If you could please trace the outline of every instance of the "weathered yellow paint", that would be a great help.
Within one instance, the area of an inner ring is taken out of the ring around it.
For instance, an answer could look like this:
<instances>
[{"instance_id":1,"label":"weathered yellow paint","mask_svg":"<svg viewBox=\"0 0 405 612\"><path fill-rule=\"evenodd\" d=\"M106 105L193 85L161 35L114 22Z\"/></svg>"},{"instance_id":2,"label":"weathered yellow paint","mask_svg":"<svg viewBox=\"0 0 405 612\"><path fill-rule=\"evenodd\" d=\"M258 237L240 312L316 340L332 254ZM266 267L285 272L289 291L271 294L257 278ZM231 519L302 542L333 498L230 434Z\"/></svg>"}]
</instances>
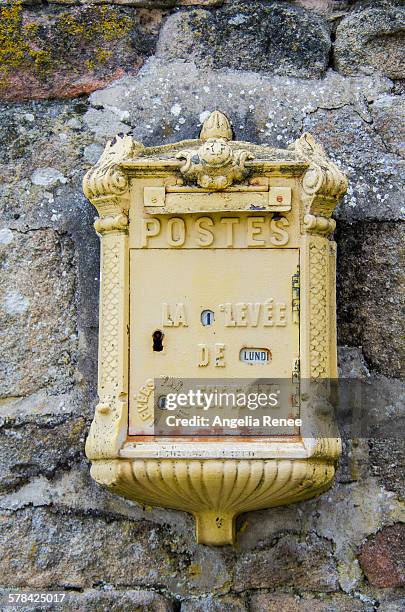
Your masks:
<instances>
[{"instance_id":1,"label":"weathered yellow paint","mask_svg":"<svg viewBox=\"0 0 405 612\"><path fill-rule=\"evenodd\" d=\"M291 304L291 280L299 262L299 249L226 249L219 251L212 249L175 250L169 248L165 251L158 249L132 249L130 259L131 296L130 301L130 362L136 364L130 376L129 431L131 435L153 434L153 403L150 397L148 419L146 415L143 401L138 405L137 397L146 380L163 375L178 378L290 378L294 362L299 355L299 325L293 323ZM242 347L261 347L264 343L271 352L271 362L264 364L245 364L238 358ZM151 351L152 334L157 329L164 333L162 352ZM211 308L215 314L214 324L204 327L201 323L201 311ZM215 360L218 342L222 345L222 359ZM201 362L201 351L205 351L206 361ZM218 301L218 296L223 296L224 302Z\"/></svg>"},{"instance_id":2,"label":"weathered yellow paint","mask_svg":"<svg viewBox=\"0 0 405 612\"><path fill-rule=\"evenodd\" d=\"M328 237L336 225L330 216L348 184L345 177L308 133L284 151L231 140L231 126L225 116L215 111L205 122L200 139L149 149L125 135L109 142L99 162L84 178L84 191L100 213L95 225L102 241L99 364L99 400L85 449L92 462L91 474L96 481L121 495L141 502L189 511L195 516L199 543L222 545L234 542L234 518L242 512L290 503L319 494L330 485L341 446L332 418L323 419L321 436L319 415L308 400L300 405L306 424L299 435L288 438L195 440L153 437L150 421L155 379L162 376L196 378L267 378L319 379L336 377L335 245ZM249 358L248 348L259 347L264 356L261 364ZM201 313L206 309L214 313L213 325L202 326ZM160 332L164 350L153 352L152 335Z\"/></svg>"}]
</instances>

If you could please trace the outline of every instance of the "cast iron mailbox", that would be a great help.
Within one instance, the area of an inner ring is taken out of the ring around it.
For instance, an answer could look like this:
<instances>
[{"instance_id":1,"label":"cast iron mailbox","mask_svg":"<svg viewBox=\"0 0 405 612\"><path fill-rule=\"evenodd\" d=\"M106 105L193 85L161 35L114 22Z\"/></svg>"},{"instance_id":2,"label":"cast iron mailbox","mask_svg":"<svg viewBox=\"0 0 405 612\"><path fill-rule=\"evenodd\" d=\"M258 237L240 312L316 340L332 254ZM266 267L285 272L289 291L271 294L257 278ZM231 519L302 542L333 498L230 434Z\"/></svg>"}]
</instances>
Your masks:
<instances>
[{"instance_id":1,"label":"cast iron mailbox","mask_svg":"<svg viewBox=\"0 0 405 612\"><path fill-rule=\"evenodd\" d=\"M235 517L242 512L285 504L308 498L325 490L332 481L340 444L331 417L324 418L321 434L316 414L300 388L299 409L307 426L286 437L177 436L154 435L154 395L156 380L278 378L297 382L336 378L335 243L328 238L336 226L330 216L347 187L346 178L311 135L306 133L286 150L233 141L230 122L217 110L205 120L199 139L148 148L121 134L108 143L101 158L84 178L84 192L100 213L94 227L101 237L101 271L98 402L86 445L93 479L116 493L141 502L185 510L196 516L198 542L217 545L233 543Z\"/></svg>"}]
</instances>

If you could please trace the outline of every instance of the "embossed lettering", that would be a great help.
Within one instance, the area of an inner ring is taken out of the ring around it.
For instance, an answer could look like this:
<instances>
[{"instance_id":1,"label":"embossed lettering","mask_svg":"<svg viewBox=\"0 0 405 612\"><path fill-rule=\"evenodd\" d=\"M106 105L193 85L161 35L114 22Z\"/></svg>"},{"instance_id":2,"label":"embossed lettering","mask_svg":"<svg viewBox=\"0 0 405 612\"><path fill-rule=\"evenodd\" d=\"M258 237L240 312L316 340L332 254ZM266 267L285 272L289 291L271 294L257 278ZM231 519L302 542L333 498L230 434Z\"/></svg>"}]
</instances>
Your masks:
<instances>
[{"instance_id":1,"label":"embossed lettering","mask_svg":"<svg viewBox=\"0 0 405 612\"><path fill-rule=\"evenodd\" d=\"M246 312L247 314L247 304L243 303L237 303L235 308L236 316L236 325L239 327L246 327L247 325Z\"/></svg>"},{"instance_id":2,"label":"embossed lettering","mask_svg":"<svg viewBox=\"0 0 405 612\"><path fill-rule=\"evenodd\" d=\"M170 312L169 304L165 303L162 303L162 326L166 327L170 327L173 326L173 320L171 319Z\"/></svg>"},{"instance_id":3,"label":"embossed lettering","mask_svg":"<svg viewBox=\"0 0 405 612\"><path fill-rule=\"evenodd\" d=\"M173 325L178 327L181 326L187 327L188 326L186 314L184 304L182 303L177 303L175 309L174 317L173 321Z\"/></svg>"},{"instance_id":4,"label":"embossed lettering","mask_svg":"<svg viewBox=\"0 0 405 612\"><path fill-rule=\"evenodd\" d=\"M176 247L180 247L184 244L186 237L185 223L183 219L179 217L174 217L168 220L167 227L167 241L170 246Z\"/></svg>"},{"instance_id":5,"label":"embossed lettering","mask_svg":"<svg viewBox=\"0 0 405 612\"><path fill-rule=\"evenodd\" d=\"M260 303L248 303L247 306L249 315L250 325L253 327L257 327L258 325L260 313L260 309L261 305Z\"/></svg>"},{"instance_id":6,"label":"embossed lettering","mask_svg":"<svg viewBox=\"0 0 405 612\"><path fill-rule=\"evenodd\" d=\"M160 219L152 217L144 218L141 223L141 246L163 248L167 247L178 248L190 248L194 247L207 248L214 246L218 248L235 248L280 247L286 245L289 241L289 222L286 217L280 216L270 219L269 217L252 215L241 217L227 217L203 216L195 218L177 216L169 218L165 217Z\"/></svg>"},{"instance_id":7,"label":"embossed lettering","mask_svg":"<svg viewBox=\"0 0 405 612\"><path fill-rule=\"evenodd\" d=\"M273 316L273 302L274 302L273 298L269 298L264 304L264 319L263 324L265 327L274 325Z\"/></svg>"},{"instance_id":8,"label":"embossed lettering","mask_svg":"<svg viewBox=\"0 0 405 612\"><path fill-rule=\"evenodd\" d=\"M256 238L255 236L262 233L264 227L265 219L266 218L254 216L247 218L247 246L265 246L265 240Z\"/></svg>"},{"instance_id":9,"label":"embossed lettering","mask_svg":"<svg viewBox=\"0 0 405 612\"><path fill-rule=\"evenodd\" d=\"M225 367L225 345L221 343L216 343L215 346L215 366L218 367Z\"/></svg>"},{"instance_id":10,"label":"embossed lettering","mask_svg":"<svg viewBox=\"0 0 405 612\"><path fill-rule=\"evenodd\" d=\"M233 317L232 308L232 304L230 303L227 303L219 305L220 311L224 312L225 316L225 321L224 323L226 327L235 327L236 323Z\"/></svg>"},{"instance_id":11,"label":"embossed lettering","mask_svg":"<svg viewBox=\"0 0 405 612\"><path fill-rule=\"evenodd\" d=\"M162 303L162 326L167 327L178 327L182 326L187 327L188 325L185 307L183 303L176 303L176 304L173 310L168 303Z\"/></svg>"},{"instance_id":12,"label":"embossed lettering","mask_svg":"<svg viewBox=\"0 0 405 612\"><path fill-rule=\"evenodd\" d=\"M277 246L282 246L288 243L289 239L289 235L287 231L282 226L286 227L290 226L288 221L285 217L281 217L278 219L272 219L270 223L270 227L272 232L270 239L271 243Z\"/></svg>"},{"instance_id":13,"label":"embossed lettering","mask_svg":"<svg viewBox=\"0 0 405 612\"><path fill-rule=\"evenodd\" d=\"M155 218L146 218L142 220L142 247L146 247L148 244L148 238L157 236L160 232L161 225L159 220Z\"/></svg>"},{"instance_id":14,"label":"embossed lettering","mask_svg":"<svg viewBox=\"0 0 405 612\"><path fill-rule=\"evenodd\" d=\"M219 304L219 310L224 313L224 323L225 327L256 327L261 323L265 327L283 327L287 325L286 315L287 311L285 302L279 302L274 305L274 298L269 298L263 303L244 303L240 302L233 304L231 303Z\"/></svg>"},{"instance_id":15,"label":"embossed lettering","mask_svg":"<svg viewBox=\"0 0 405 612\"><path fill-rule=\"evenodd\" d=\"M286 326L286 305L283 303L277 303L277 320L276 325L279 326Z\"/></svg>"},{"instance_id":16,"label":"embossed lettering","mask_svg":"<svg viewBox=\"0 0 405 612\"><path fill-rule=\"evenodd\" d=\"M234 225L238 224L240 220L238 219L240 218L227 217L223 217L225 218L221 218L220 223L224 224L226 227L226 247L232 247L234 243Z\"/></svg>"},{"instance_id":17,"label":"embossed lettering","mask_svg":"<svg viewBox=\"0 0 405 612\"><path fill-rule=\"evenodd\" d=\"M209 350L206 344L198 344L198 352L199 358L198 367L206 367L209 363Z\"/></svg>"},{"instance_id":18,"label":"embossed lettering","mask_svg":"<svg viewBox=\"0 0 405 612\"><path fill-rule=\"evenodd\" d=\"M213 232L209 230L206 226L211 227L214 225L213 220L209 217L201 217L196 220L196 228L199 234L196 239L196 243L200 246L206 247L211 245L214 240L214 236Z\"/></svg>"}]
</instances>

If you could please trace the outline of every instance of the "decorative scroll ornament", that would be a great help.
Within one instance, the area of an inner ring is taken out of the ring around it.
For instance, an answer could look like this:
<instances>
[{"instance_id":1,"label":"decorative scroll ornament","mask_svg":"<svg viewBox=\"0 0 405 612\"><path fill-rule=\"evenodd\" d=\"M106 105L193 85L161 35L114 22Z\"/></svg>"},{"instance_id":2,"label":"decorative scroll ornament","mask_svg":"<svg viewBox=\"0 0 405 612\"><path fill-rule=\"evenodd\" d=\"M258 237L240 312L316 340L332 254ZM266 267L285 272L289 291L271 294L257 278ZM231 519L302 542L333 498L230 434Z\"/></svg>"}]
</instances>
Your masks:
<instances>
[{"instance_id":1,"label":"decorative scroll ornament","mask_svg":"<svg viewBox=\"0 0 405 612\"><path fill-rule=\"evenodd\" d=\"M331 233L335 230L336 226L336 221L333 219L309 214L305 214L304 219L304 226L307 230L311 230L315 232L323 235L327 235Z\"/></svg>"},{"instance_id":2,"label":"decorative scroll ornament","mask_svg":"<svg viewBox=\"0 0 405 612\"><path fill-rule=\"evenodd\" d=\"M182 150L175 156L178 160L185 160L179 171L191 182L196 182L200 187L211 190L221 190L230 186L236 181L243 181L251 171L245 167L245 162L255 157L249 151L242 149L233 149L228 142L232 137L232 132L230 124L226 116L215 110L204 123L201 131L200 138L203 142L197 151L193 150Z\"/></svg>"},{"instance_id":3,"label":"decorative scroll ornament","mask_svg":"<svg viewBox=\"0 0 405 612\"><path fill-rule=\"evenodd\" d=\"M125 230L127 227L129 222L128 217L125 213L121 212L120 214L116 215L107 215L101 218L97 218L94 223L94 227L97 233L102 234L102 233L117 230Z\"/></svg>"},{"instance_id":4,"label":"decorative scroll ornament","mask_svg":"<svg viewBox=\"0 0 405 612\"><path fill-rule=\"evenodd\" d=\"M304 228L309 231L326 235L332 232L335 227L335 222L330 218L338 202L347 190L348 184L347 178L337 165L327 158L324 148L308 133L305 133L288 148L294 150L309 162L310 166L302 178L303 199L304 207Z\"/></svg>"},{"instance_id":5,"label":"decorative scroll ornament","mask_svg":"<svg viewBox=\"0 0 405 612\"><path fill-rule=\"evenodd\" d=\"M144 148L143 145L133 140L130 136L119 134L107 143L103 153L95 166L87 172L83 180L83 189L85 196L95 205L101 217L96 220L94 225L97 233L102 233L117 230L125 230L128 224L126 210L129 205L129 183L127 174L120 167L121 162L140 152Z\"/></svg>"},{"instance_id":6,"label":"decorative scroll ornament","mask_svg":"<svg viewBox=\"0 0 405 612\"><path fill-rule=\"evenodd\" d=\"M87 198L93 203L97 202L101 198L108 197L121 196L128 188L128 178L118 165L124 160L132 155L137 146L143 148L139 143L134 142L130 136L122 135L118 135L106 143L104 151L96 165L88 171L83 180L83 191Z\"/></svg>"}]
</instances>

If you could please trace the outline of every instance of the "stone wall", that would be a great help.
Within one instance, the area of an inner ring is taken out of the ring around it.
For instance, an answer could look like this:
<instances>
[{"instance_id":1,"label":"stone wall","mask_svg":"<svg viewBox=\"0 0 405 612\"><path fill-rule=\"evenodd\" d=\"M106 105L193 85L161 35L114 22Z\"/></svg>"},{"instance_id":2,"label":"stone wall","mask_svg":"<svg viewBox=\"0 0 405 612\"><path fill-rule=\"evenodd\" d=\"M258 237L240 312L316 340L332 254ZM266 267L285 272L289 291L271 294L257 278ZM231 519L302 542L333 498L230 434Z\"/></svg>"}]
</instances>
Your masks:
<instances>
[{"instance_id":1,"label":"stone wall","mask_svg":"<svg viewBox=\"0 0 405 612\"><path fill-rule=\"evenodd\" d=\"M294 505L240 516L237 547L217 549L194 544L193 521L187 514L129 503L100 489L89 477L89 466L84 456L84 442L95 404L99 245L91 224L96 212L81 193L81 176L99 157L107 138L123 131L150 145L194 136L207 111L219 108L232 118L237 138L285 146L306 130L313 133L350 176L349 193L337 210L339 336L341 367L345 374L373 378L392 394L392 411L400 402L404 325L399 312L404 293L403 257L404 101L404 63L405 9L402 1L300 0L289 2L107 0L89 4L84 0L30 0L0 4L0 165L1 227L0 231L2 355L1 398L1 496L3 547L0 562L1 587L66 590L71 600L57 610L306 611L403 611L405 578L404 445L401 440L347 440L335 486L320 498Z\"/></svg>"}]
</instances>

